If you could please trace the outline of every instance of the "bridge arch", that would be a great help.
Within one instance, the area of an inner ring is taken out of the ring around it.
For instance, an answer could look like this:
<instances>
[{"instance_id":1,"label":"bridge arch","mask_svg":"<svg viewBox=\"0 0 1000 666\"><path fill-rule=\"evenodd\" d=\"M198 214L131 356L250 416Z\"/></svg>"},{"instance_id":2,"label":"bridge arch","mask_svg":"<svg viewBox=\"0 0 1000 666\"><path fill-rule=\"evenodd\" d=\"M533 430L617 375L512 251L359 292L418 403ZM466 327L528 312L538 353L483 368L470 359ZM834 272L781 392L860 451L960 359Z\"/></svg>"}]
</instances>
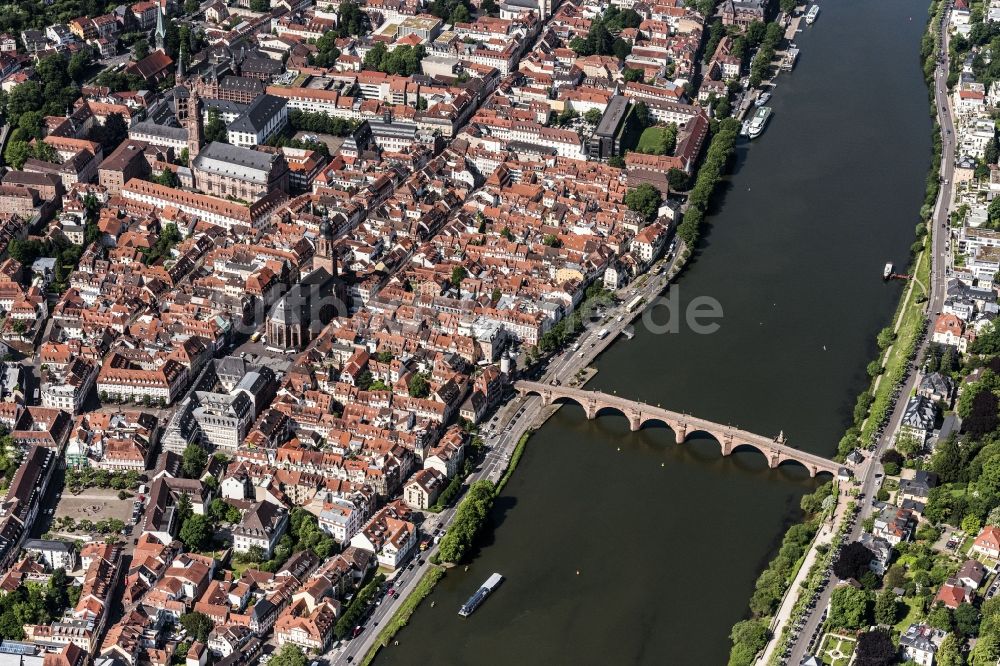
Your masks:
<instances>
[{"instance_id":1,"label":"bridge arch","mask_svg":"<svg viewBox=\"0 0 1000 666\"><path fill-rule=\"evenodd\" d=\"M691 439L696 434L701 433L706 435L717 443L720 448L721 455L726 456L730 453L726 445L726 438L724 434L717 431L710 430L702 427L684 427L680 425L674 430L677 434L677 443L684 443Z\"/></svg>"},{"instance_id":2,"label":"bridge arch","mask_svg":"<svg viewBox=\"0 0 1000 666\"><path fill-rule=\"evenodd\" d=\"M769 465L770 466L772 456L771 452L766 450L760 446L753 443L741 440L735 440L731 445L729 449L729 454L735 453L741 451L752 451L762 456Z\"/></svg>"},{"instance_id":3,"label":"bridge arch","mask_svg":"<svg viewBox=\"0 0 1000 666\"><path fill-rule=\"evenodd\" d=\"M657 426L657 424L664 426L676 433L677 428L677 424L673 422L665 417L657 416L643 416L639 421L638 425L640 430L648 428L652 428Z\"/></svg>"},{"instance_id":4,"label":"bridge arch","mask_svg":"<svg viewBox=\"0 0 1000 666\"><path fill-rule=\"evenodd\" d=\"M771 467L778 468L785 465L792 466L799 466L803 468L809 473L810 477L814 478L821 474L826 474L833 478L834 472L828 469L822 468L789 455L777 454L778 464Z\"/></svg>"},{"instance_id":5,"label":"bridge arch","mask_svg":"<svg viewBox=\"0 0 1000 666\"><path fill-rule=\"evenodd\" d=\"M627 419L631 420L631 415L624 409L616 405L604 404L599 402L594 406L593 415L587 417L592 419L603 415L614 414L623 416Z\"/></svg>"}]
</instances>

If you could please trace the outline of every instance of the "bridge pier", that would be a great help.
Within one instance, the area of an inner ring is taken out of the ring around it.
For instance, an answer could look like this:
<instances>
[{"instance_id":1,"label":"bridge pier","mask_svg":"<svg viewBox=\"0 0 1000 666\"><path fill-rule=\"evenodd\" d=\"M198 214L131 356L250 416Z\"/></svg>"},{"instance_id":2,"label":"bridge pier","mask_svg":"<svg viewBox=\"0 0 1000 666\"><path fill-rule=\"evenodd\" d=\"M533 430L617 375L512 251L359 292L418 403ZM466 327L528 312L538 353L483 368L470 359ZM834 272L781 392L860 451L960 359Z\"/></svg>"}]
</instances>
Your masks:
<instances>
[{"instance_id":1,"label":"bridge pier","mask_svg":"<svg viewBox=\"0 0 1000 666\"><path fill-rule=\"evenodd\" d=\"M589 400L584 406L585 413L588 420L593 420L596 416L599 408L594 400Z\"/></svg>"},{"instance_id":2,"label":"bridge pier","mask_svg":"<svg viewBox=\"0 0 1000 666\"><path fill-rule=\"evenodd\" d=\"M686 439L687 429L686 425L682 424L678 424L674 426L675 440L677 444L683 444Z\"/></svg>"},{"instance_id":3,"label":"bridge pier","mask_svg":"<svg viewBox=\"0 0 1000 666\"><path fill-rule=\"evenodd\" d=\"M723 456L728 456L732 453L733 445L733 435L725 435L720 441L721 451Z\"/></svg>"},{"instance_id":4,"label":"bridge pier","mask_svg":"<svg viewBox=\"0 0 1000 666\"><path fill-rule=\"evenodd\" d=\"M637 432L641 427L641 417L642 417L641 413L631 413L628 415L631 432Z\"/></svg>"}]
</instances>

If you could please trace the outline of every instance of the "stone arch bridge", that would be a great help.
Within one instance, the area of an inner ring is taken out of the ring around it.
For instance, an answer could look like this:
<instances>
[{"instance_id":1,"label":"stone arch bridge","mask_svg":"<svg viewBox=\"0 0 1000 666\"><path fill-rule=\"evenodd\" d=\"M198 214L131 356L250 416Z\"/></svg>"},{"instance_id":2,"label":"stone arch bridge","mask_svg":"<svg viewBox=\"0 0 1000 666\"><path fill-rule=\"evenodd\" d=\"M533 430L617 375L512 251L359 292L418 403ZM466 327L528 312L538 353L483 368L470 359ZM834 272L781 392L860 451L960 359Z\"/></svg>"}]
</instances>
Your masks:
<instances>
[{"instance_id":1,"label":"stone arch bridge","mask_svg":"<svg viewBox=\"0 0 1000 666\"><path fill-rule=\"evenodd\" d=\"M629 421L631 430L637 431L647 422L660 421L674 431L677 443L682 443L694 432L701 431L710 435L719 442L723 456L729 456L738 446L748 446L757 450L765 456L770 467L774 468L787 461L792 461L804 466L813 478L820 473L826 473L836 476L841 467L852 468L851 464L838 462L788 446L782 433L775 437L767 437L729 426L606 393L526 381L516 381L514 387L523 398L534 393L541 398L543 405L548 406L559 400L567 400L579 404L584 410L588 419L595 419L602 410L614 410L624 415Z\"/></svg>"}]
</instances>

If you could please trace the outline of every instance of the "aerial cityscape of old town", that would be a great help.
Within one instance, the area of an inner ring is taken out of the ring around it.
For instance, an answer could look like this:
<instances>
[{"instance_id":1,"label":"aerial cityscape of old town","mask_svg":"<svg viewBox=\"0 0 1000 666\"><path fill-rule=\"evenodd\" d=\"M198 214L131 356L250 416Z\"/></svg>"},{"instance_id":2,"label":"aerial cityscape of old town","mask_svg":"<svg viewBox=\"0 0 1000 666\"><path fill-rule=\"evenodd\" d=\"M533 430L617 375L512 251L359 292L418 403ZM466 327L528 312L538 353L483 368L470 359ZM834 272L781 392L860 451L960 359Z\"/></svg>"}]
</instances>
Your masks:
<instances>
[{"instance_id":1,"label":"aerial cityscape of old town","mask_svg":"<svg viewBox=\"0 0 1000 666\"><path fill-rule=\"evenodd\" d=\"M336 664L728 664L732 666L1000 665L1000 5L1000 0L829 0L394 0L0 0L0 666L332 666Z\"/></svg>"}]
</instances>

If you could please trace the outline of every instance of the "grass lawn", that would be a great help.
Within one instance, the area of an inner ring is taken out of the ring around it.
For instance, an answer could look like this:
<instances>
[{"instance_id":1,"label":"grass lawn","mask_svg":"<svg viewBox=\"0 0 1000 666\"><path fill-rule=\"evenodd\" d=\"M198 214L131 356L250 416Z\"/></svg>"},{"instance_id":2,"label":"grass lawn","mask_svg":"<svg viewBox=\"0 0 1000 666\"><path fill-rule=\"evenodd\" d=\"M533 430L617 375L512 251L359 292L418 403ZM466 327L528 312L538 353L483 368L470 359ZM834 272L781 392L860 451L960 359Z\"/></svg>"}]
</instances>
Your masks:
<instances>
[{"instance_id":1,"label":"grass lawn","mask_svg":"<svg viewBox=\"0 0 1000 666\"><path fill-rule=\"evenodd\" d=\"M660 150L663 140L663 136L670 131L667 127L652 126L645 129L640 137L639 141L636 148L638 152L653 154L661 154Z\"/></svg>"},{"instance_id":2,"label":"grass lawn","mask_svg":"<svg viewBox=\"0 0 1000 666\"><path fill-rule=\"evenodd\" d=\"M854 651L856 641L853 639L833 634L828 634L824 638L820 648L820 657L823 663L832 666L848 666Z\"/></svg>"},{"instance_id":3,"label":"grass lawn","mask_svg":"<svg viewBox=\"0 0 1000 666\"><path fill-rule=\"evenodd\" d=\"M905 632L910 625L916 623L922 618L922 614L919 601L915 599L904 598L900 600L905 607L906 613L894 627L894 633L899 634Z\"/></svg>"},{"instance_id":4,"label":"grass lawn","mask_svg":"<svg viewBox=\"0 0 1000 666\"><path fill-rule=\"evenodd\" d=\"M899 304L902 309L902 317L897 336L885 361L883 375L873 396L870 412L872 416L888 413L892 398L891 394L894 387L894 380L900 378L907 363L907 357L917 342L924 316L924 302L917 302L918 297L925 296L925 290L921 285L929 285L930 261L930 252L926 250L921 253L914 270L914 277L916 281L909 292L909 297ZM878 425L878 418L869 417L865 422L862 431L861 441L867 446Z\"/></svg>"}]
</instances>

